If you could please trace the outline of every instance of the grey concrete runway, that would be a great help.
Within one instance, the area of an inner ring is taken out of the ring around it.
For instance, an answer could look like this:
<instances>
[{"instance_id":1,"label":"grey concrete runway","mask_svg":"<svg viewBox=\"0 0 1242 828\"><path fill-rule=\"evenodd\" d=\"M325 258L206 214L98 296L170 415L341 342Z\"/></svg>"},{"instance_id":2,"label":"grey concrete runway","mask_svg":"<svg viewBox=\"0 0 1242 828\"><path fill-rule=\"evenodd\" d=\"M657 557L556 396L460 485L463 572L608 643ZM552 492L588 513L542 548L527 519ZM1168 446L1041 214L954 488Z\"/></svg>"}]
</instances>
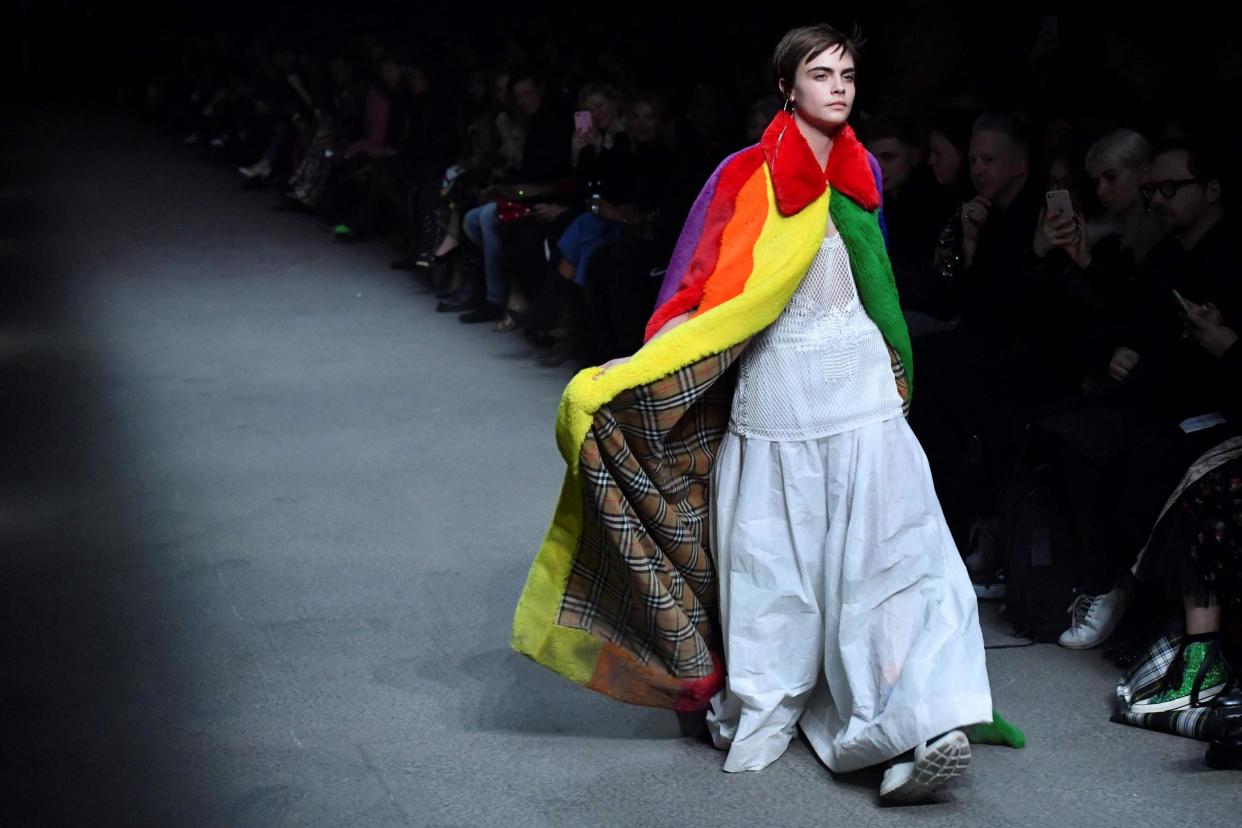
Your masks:
<instances>
[{"instance_id":1,"label":"grey concrete runway","mask_svg":"<svg viewBox=\"0 0 1242 828\"><path fill-rule=\"evenodd\" d=\"M273 194L239 192L236 173L200 160L167 136L108 112L6 114L1 138L0 249L6 273L1 316L0 604L4 605L4 824L212 826L608 826L991 825L1236 825L1242 810L1242 774L1207 770L1203 744L1108 723L1106 699L1116 672L1095 653L1074 654L1049 645L988 653L996 706L1030 737L1025 750L981 746L967 778L938 805L877 809L872 775L834 779L799 742L762 773L724 774L720 752L680 736L671 713L621 705L573 686L509 650L511 611L552 511L562 472L552 433L554 408L569 371L539 368L518 336L458 324L386 266L386 250L336 245L310 218L269 211ZM989 640L1004 641L1000 627L989 621Z\"/></svg>"}]
</instances>

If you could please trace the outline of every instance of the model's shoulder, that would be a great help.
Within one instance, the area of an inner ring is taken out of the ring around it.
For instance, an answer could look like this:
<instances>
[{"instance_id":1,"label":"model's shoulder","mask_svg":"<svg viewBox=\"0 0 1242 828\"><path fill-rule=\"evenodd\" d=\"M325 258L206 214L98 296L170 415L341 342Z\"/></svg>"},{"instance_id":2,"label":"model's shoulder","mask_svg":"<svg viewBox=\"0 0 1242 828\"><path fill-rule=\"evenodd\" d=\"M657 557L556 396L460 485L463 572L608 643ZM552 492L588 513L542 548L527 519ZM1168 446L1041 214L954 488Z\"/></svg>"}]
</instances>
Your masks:
<instances>
[{"instance_id":1,"label":"model's shoulder","mask_svg":"<svg viewBox=\"0 0 1242 828\"><path fill-rule=\"evenodd\" d=\"M722 183L729 189L739 186L755 172L763 163L763 154L758 144L742 148L731 153L721 160L706 182L708 186L718 188Z\"/></svg>"},{"instance_id":2,"label":"model's shoulder","mask_svg":"<svg viewBox=\"0 0 1242 828\"><path fill-rule=\"evenodd\" d=\"M734 170L743 168L751 170L763 162L763 154L760 145L756 143L737 150L725 157L718 166L718 171L729 169Z\"/></svg>"},{"instance_id":3,"label":"model's shoulder","mask_svg":"<svg viewBox=\"0 0 1242 828\"><path fill-rule=\"evenodd\" d=\"M878 188L882 187L882 174L880 165L877 159L872 152L864 147L864 153L867 164Z\"/></svg>"}]
</instances>

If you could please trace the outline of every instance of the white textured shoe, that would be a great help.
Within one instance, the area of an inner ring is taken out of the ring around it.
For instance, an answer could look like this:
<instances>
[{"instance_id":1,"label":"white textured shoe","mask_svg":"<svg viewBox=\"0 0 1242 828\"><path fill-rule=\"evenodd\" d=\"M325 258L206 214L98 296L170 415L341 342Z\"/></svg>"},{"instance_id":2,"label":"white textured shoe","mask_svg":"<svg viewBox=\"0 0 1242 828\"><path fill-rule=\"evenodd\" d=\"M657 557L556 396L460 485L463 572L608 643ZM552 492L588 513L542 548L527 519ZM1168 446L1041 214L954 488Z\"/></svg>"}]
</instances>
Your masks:
<instances>
[{"instance_id":1,"label":"white textured shoe","mask_svg":"<svg viewBox=\"0 0 1242 828\"><path fill-rule=\"evenodd\" d=\"M885 770L879 791L881 800L887 802L916 802L924 799L954 778L962 774L971 760L971 750L969 740L962 730L953 730L937 738L914 748L914 760L896 763Z\"/></svg>"},{"instance_id":2,"label":"white textured shoe","mask_svg":"<svg viewBox=\"0 0 1242 828\"><path fill-rule=\"evenodd\" d=\"M1103 643L1112 633L1123 616L1130 603L1129 593L1121 588L1115 588L1104 595L1094 596L1083 594L1077 596L1068 609L1071 616L1071 625L1057 640L1061 646L1073 649L1089 649Z\"/></svg>"}]
</instances>

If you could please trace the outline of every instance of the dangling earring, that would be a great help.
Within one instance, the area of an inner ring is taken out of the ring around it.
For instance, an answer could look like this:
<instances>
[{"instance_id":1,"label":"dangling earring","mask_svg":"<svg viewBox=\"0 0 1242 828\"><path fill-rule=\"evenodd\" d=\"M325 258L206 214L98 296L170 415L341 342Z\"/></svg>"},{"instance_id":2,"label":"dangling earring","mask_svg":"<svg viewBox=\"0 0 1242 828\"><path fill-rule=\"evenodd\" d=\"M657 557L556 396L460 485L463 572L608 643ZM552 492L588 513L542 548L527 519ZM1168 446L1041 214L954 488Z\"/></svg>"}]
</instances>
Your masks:
<instances>
[{"instance_id":1,"label":"dangling earring","mask_svg":"<svg viewBox=\"0 0 1242 828\"><path fill-rule=\"evenodd\" d=\"M790 97L785 100L783 107L783 111L791 113L794 111L794 106L792 97Z\"/></svg>"}]
</instances>

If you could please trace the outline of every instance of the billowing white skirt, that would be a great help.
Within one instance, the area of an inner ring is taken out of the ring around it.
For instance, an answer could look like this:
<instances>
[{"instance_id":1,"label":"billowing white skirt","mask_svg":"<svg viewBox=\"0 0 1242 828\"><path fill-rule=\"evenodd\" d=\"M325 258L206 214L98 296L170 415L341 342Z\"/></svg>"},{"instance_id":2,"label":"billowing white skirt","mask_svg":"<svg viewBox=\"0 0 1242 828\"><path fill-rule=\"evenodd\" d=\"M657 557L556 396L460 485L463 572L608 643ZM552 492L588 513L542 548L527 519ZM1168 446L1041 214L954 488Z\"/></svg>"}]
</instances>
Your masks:
<instances>
[{"instance_id":1,"label":"billowing white skirt","mask_svg":"<svg viewBox=\"0 0 1242 828\"><path fill-rule=\"evenodd\" d=\"M781 756L800 724L809 744L832 771L844 772L883 762L946 730L992 721L992 706L975 594L937 499L925 454L904 417L899 416L817 439L772 441L726 432L713 468L712 549L718 574L728 683L712 698L706 721L715 746L726 750L725 771L760 770Z\"/></svg>"}]
</instances>

